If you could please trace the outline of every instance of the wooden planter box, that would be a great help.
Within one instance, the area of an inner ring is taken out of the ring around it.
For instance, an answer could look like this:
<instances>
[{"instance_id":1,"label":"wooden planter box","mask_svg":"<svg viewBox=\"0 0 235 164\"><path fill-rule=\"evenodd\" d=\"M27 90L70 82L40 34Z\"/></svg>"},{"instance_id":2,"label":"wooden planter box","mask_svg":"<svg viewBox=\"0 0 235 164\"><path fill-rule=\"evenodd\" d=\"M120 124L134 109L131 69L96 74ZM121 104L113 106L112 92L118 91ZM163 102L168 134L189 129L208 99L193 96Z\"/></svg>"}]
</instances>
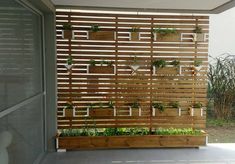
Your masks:
<instances>
[{"instance_id":1,"label":"wooden planter box","mask_svg":"<svg viewBox=\"0 0 235 164\"><path fill-rule=\"evenodd\" d=\"M159 68L153 67L153 73L154 75L159 74L166 74L175 75L180 74L180 67L171 66L167 66L163 68Z\"/></svg>"},{"instance_id":2,"label":"wooden planter box","mask_svg":"<svg viewBox=\"0 0 235 164\"><path fill-rule=\"evenodd\" d=\"M88 73L103 74L115 74L114 66L89 66L88 69Z\"/></svg>"},{"instance_id":3,"label":"wooden planter box","mask_svg":"<svg viewBox=\"0 0 235 164\"><path fill-rule=\"evenodd\" d=\"M161 112L157 109L155 109L155 115L153 113L153 116L179 116L181 115L181 111L180 113L178 108L166 108L166 110L165 108L163 112Z\"/></svg>"},{"instance_id":4,"label":"wooden planter box","mask_svg":"<svg viewBox=\"0 0 235 164\"><path fill-rule=\"evenodd\" d=\"M98 31L96 32L89 32L89 39L92 40L115 40L115 33L111 31Z\"/></svg>"},{"instance_id":5,"label":"wooden planter box","mask_svg":"<svg viewBox=\"0 0 235 164\"><path fill-rule=\"evenodd\" d=\"M172 34L163 35L156 33L154 33L153 36L154 36L154 40L160 42L176 42L181 40L180 35L178 33Z\"/></svg>"},{"instance_id":6,"label":"wooden planter box","mask_svg":"<svg viewBox=\"0 0 235 164\"><path fill-rule=\"evenodd\" d=\"M204 40L204 34L195 34L194 41L203 42L204 42L205 38Z\"/></svg>"},{"instance_id":7,"label":"wooden planter box","mask_svg":"<svg viewBox=\"0 0 235 164\"><path fill-rule=\"evenodd\" d=\"M130 40L133 41L139 41L139 32L131 32L130 35Z\"/></svg>"},{"instance_id":8,"label":"wooden planter box","mask_svg":"<svg viewBox=\"0 0 235 164\"><path fill-rule=\"evenodd\" d=\"M196 116L201 117L204 115L204 111L203 108L189 108L189 112L190 116Z\"/></svg>"},{"instance_id":9,"label":"wooden planter box","mask_svg":"<svg viewBox=\"0 0 235 164\"><path fill-rule=\"evenodd\" d=\"M63 29L62 34L63 39L73 39L73 31L71 30L64 30Z\"/></svg>"},{"instance_id":10,"label":"wooden planter box","mask_svg":"<svg viewBox=\"0 0 235 164\"><path fill-rule=\"evenodd\" d=\"M57 149L65 149L69 150L84 149L105 149L126 148L151 148L172 147L194 147L205 146L207 143L207 136L208 135L204 134L199 136L181 135L156 135L134 136L99 136L91 137L87 136L71 137L61 137L57 136L56 141Z\"/></svg>"},{"instance_id":11,"label":"wooden planter box","mask_svg":"<svg viewBox=\"0 0 235 164\"><path fill-rule=\"evenodd\" d=\"M64 117L73 117L73 109L63 109L64 111Z\"/></svg>"},{"instance_id":12,"label":"wooden planter box","mask_svg":"<svg viewBox=\"0 0 235 164\"><path fill-rule=\"evenodd\" d=\"M93 109L89 109L89 116L93 117L98 116L114 116L114 109L110 108L97 108Z\"/></svg>"}]
</instances>

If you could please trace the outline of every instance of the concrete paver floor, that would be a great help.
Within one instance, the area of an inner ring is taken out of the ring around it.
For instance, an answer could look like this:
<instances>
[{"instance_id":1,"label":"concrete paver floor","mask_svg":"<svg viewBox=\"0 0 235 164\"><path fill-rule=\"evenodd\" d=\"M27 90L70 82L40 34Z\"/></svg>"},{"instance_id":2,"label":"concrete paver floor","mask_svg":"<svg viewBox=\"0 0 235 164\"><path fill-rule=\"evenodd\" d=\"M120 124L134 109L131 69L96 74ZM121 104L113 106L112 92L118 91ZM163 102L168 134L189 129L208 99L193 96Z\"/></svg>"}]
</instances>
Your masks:
<instances>
[{"instance_id":1,"label":"concrete paver floor","mask_svg":"<svg viewBox=\"0 0 235 164\"><path fill-rule=\"evenodd\" d=\"M41 164L174 164L231 164L235 164L235 143L233 144L210 144L206 147L200 147L199 149L193 148L177 148L169 149L165 148L157 149L125 149L103 150L89 150L75 151L71 151L60 153L49 153Z\"/></svg>"}]
</instances>

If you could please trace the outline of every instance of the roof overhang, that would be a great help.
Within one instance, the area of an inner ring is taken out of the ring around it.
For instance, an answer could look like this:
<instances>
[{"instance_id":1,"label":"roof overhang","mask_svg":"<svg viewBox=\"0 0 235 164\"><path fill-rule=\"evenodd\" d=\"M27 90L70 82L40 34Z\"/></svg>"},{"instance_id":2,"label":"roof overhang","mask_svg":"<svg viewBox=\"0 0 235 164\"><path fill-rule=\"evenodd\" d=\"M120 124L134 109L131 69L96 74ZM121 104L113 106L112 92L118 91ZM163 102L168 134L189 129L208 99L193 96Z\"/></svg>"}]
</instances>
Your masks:
<instances>
[{"instance_id":1,"label":"roof overhang","mask_svg":"<svg viewBox=\"0 0 235 164\"><path fill-rule=\"evenodd\" d=\"M89 0L52 0L52 1L57 7L64 8L88 9L103 9L107 10L107 9L127 11L137 11L142 12L144 11L149 12L163 12L186 13L201 13L214 14L222 12L235 6L235 0L143 0Z\"/></svg>"}]
</instances>

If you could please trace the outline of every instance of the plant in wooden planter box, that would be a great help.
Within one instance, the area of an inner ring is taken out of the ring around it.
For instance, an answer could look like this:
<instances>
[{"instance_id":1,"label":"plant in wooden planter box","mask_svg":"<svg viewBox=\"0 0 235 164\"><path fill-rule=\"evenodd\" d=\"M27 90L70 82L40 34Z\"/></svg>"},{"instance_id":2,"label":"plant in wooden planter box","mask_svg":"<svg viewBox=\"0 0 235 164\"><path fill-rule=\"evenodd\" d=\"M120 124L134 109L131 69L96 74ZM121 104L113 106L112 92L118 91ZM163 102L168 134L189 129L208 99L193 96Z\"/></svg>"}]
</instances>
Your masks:
<instances>
[{"instance_id":1,"label":"plant in wooden planter box","mask_svg":"<svg viewBox=\"0 0 235 164\"><path fill-rule=\"evenodd\" d=\"M113 62L111 61L106 61L104 60L100 61L90 60L89 64L90 62L90 65L88 67L88 73L103 74L115 74L115 69L113 65Z\"/></svg>"},{"instance_id":2,"label":"plant in wooden planter box","mask_svg":"<svg viewBox=\"0 0 235 164\"><path fill-rule=\"evenodd\" d=\"M67 102L65 108L64 106L63 113L64 117L73 117L74 116L74 112L75 108L72 102Z\"/></svg>"},{"instance_id":3,"label":"plant in wooden planter box","mask_svg":"<svg viewBox=\"0 0 235 164\"><path fill-rule=\"evenodd\" d=\"M204 41L204 34L202 32L202 28L198 26L197 25L193 31L195 34L193 39L195 40L193 41Z\"/></svg>"},{"instance_id":4,"label":"plant in wooden planter box","mask_svg":"<svg viewBox=\"0 0 235 164\"><path fill-rule=\"evenodd\" d=\"M139 39L139 34L140 28L138 27L132 27L132 29L130 29L130 40L134 41L138 41Z\"/></svg>"},{"instance_id":5,"label":"plant in wooden planter box","mask_svg":"<svg viewBox=\"0 0 235 164\"><path fill-rule=\"evenodd\" d=\"M153 39L156 41L169 42L175 41L179 41L180 39L180 37L177 32L176 29L172 28L153 28L152 33L153 35Z\"/></svg>"},{"instance_id":6,"label":"plant in wooden planter box","mask_svg":"<svg viewBox=\"0 0 235 164\"><path fill-rule=\"evenodd\" d=\"M194 65L194 70L196 71L200 71L202 67L202 60L197 59L193 61L195 62L193 63Z\"/></svg>"},{"instance_id":7,"label":"plant in wooden planter box","mask_svg":"<svg viewBox=\"0 0 235 164\"><path fill-rule=\"evenodd\" d=\"M114 116L116 115L116 111L114 105L112 101L111 101L107 103L101 103L101 102L97 104L98 103L91 104L89 105L88 110L89 110L88 112L88 116L94 117L99 116Z\"/></svg>"},{"instance_id":8,"label":"plant in wooden planter box","mask_svg":"<svg viewBox=\"0 0 235 164\"><path fill-rule=\"evenodd\" d=\"M65 23L62 28L63 32L62 30L62 37L65 39L72 39L73 38L73 34L72 25L69 23Z\"/></svg>"},{"instance_id":9,"label":"plant in wooden planter box","mask_svg":"<svg viewBox=\"0 0 235 164\"><path fill-rule=\"evenodd\" d=\"M152 106L152 115L155 116L161 114L165 111L166 108L164 104L162 103L156 102L158 103L153 103Z\"/></svg>"},{"instance_id":10,"label":"plant in wooden planter box","mask_svg":"<svg viewBox=\"0 0 235 164\"><path fill-rule=\"evenodd\" d=\"M66 64L65 66L68 71L70 71L72 69L73 65L73 59L70 55L67 59Z\"/></svg>"},{"instance_id":11,"label":"plant in wooden planter box","mask_svg":"<svg viewBox=\"0 0 235 164\"><path fill-rule=\"evenodd\" d=\"M97 24L93 25L92 25L90 30L89 33L89 39L94 40L114 40L115 36L113 31L101 31L99 25Z\"/></svg>"},{"instance_id":12,"label":"plant in wooden planter box","mask_svg":"<svg viewBox=\"0 0 235 164\"><path fill-rule=\"evenodd\" d=\"M141 116L141 110L140 103L137 101L132 102L134 103L128 104L130 105L129 108L129 115L132 116Z\"/></svg>"},{"instance_id":13,"label":"plant in wooden planter box","mask_svg":"<svg viewBox=\"0 0 235 164\"><path fill-rule=\"evenodd\" d=\"M204 112L202 103L198 102L197 102L193 104L192 107L189 108L190 115L193 116L203 116L203 112Z\"/></svg>"},{"instance_id":14,"label":"plant in wooden planter box","mask_svg":"<svg viewBox=\"0 0 235 164\"><path fill-rule=\"evenodd\" d=\"M176 60L171 62L172 63L167 64L167 62L165 60L161 59L159 60L155 60L152 64L153 68L153 72L154 76L156 74L179 74L180 70L179 66L178 68L179 63L180 62Z\"/></svg>"},{"instance_id":15,"label":"plant in wooden planter box","mask_svg":"<svg viewBox=\"0 0 235 164\"><path fill-rule=\"evenodd\" d=\"M182 128L184 129L170 128L165 129L163 128L159 128L151 132L146 128L106 128L102 131L98 131L95 133L93 129L89 129L85 131L78 129L74 129L70 130L70 129L63 130L57 135L56 140L57 149L66 149L70 150L77 149L95 149L106 148L104 149L111 148L111 149L118 148L147 148L170 147L197 147L206 145L207 138L207 134L203 131L199 130L195 130L191 128Z\"/></svg>"}]
</instances>

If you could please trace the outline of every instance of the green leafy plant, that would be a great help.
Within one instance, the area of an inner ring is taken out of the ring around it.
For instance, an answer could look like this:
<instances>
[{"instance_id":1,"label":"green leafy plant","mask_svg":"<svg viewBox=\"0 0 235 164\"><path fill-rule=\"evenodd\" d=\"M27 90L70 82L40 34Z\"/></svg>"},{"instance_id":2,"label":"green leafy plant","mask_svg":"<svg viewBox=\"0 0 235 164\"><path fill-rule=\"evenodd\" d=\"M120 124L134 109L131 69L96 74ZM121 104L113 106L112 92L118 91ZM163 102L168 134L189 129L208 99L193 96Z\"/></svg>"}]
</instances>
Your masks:
<instances>
[{"instance_id":1,"label":"green leafy plant","mask_svg":"<svg viewBox=\"0 0 235 164\"><path fill-rule=\"evenodd\" d=\"M91 31L94 32L98 32L100 29L98 25L99 24L96 24L91 26Z\"/></svg>"},{"instance_id":2,"label":"green leafy plant","mask_svg":"<svg viewBox=\"0 0 235 164\"><path fill-rule=\"evenodd\" d=\"M203 106L202 103L198 102L196 103L194 103L193 106L195 108L201 108Z\"/></svg>"},{"instance_id":3,"label":"green leafy plant","mask_svg":"<svg viewBox=\"0 0 235 164\"><path fill-rule=\"evenodd\" d=\"M115 107L114 106L114 105L113 101L109 101L108 103L108 107L111 108Z\"/></svg>"},{"instance_id":4,"label":"green leafy plant","mask_svg":"<svg viewBox=\"0 0 235 164\"><path fill-rule=\"evenodd\" d=\"M64 23L62 27L63 30L72 30L72 25L69 23Z\"/></svg>"},{"instance_id":5,"label":"green leafy plant","mask_svg":"<svg viewBox=\"0 0 235 164\"><path fill-rule=\"evenodd\" d=\"M164 68L166 65L166 61L162 59L158 60L155 60L152 64L154 67L159 68Z\"/></svg>"},{"instance_id":6,"label":"green leafy plant","mask_svg":"<svg viewBox=\"0 0 235 164\"><path fill-rule=\"evenodd\" d=\"M134 101L131 105L132 108L139 108L140 106L140 104L136 101Z\"/></svg>"},{"instance_id":7,"label":"green leafy plant","mask_svg":"<svg viewBox=\"0 0 235 164\"><path fill-rule=\"evenodd\" d=\"M202 134L201 130L194 130L191 128L185 128L181 129L177 128L158 128L155 132L156 135L200 135Z\"/></svg>"},{"instance_id":8,"label":"green leafy plant","mask_svg":"<svg viewBox=\"0 0 235 164\"><path fill-rule=\"evenodd\" d=\"M177 33L176 29L172 28L171 29L167 28L153 28L152 32L154 33L158 33L163 36L170 34L174 34Z\"/></svg>"},{"instance_id":9,"label":"green leafy plant","mask_svg":"<svg viewBox=\"0 0 235 164\"><path fill-rule=\"evenodd\" d=\"M193 31L193 32L198 34L202 33L202 28L198 26L196 26L194 30Z\"/></svg>"},{"instance_id":10,"label":"green leafy plant","mask_svg":"<svg viewBox=\"0 0 235 164\"><path fill-rule=\"evenodd\" d=\"M96 61L92 59L92 60L89 61L90 66L94 66L98 63Z\"/></svg>"},{"instance_id":11,"label":"green leafy plant","mask_svg":"<svg viewBox=\"0 0 235 164\"><path fill-rule=\"evenodd\" d=\"M68 65L72 65L73 63L73 59L70 55L67 59L67 63Z\"/></svg>"},{"instance_id":12,"label":"green leafy plant","mask_svg":"<svg viewBox=\"0 0 235 164\"><path fill-rule=\"evenodd\" d=\"M130 30L130 32L139 32L140 28L138 27L132 27Z\"/></svg>"},{"instance_id":13,"label":"green leafy plant","mask_svg":"<svg viewBox=\"0 0 235 164\"><path fill-rule=\"evenodd\" d=\"M180 106L179 102L172 102L168 104L174 108L179 108Z\"/></svg>"},{"instance_id":14,"label":"green leafy plant","mask_svg":"<svg viewBox=\"0 0 235 164\"><path fill-rule=\"evenodd\" d=\"M153 107L157 109L161 112L163 112L165 109L165 107L163 103L153 103Z\"/></svg>"},{"instance_id":15,"label":"green leafy plant","mask_svg":"<svg viewBox=\"0 0 235 164\"><path fill-rule=\"evenodd\" d=\"M170 64L176 67L180 65L180 61L178 60L172 60L174 61L170 62Z\"/></svg>"},{"instance_id":16,"label":"green leafy plant","mask_svg":"<svg viewBox=\"0 0 235 164\"><path fill-rule=\"evenodd\" d=\"M194 61L194 65L195 67L199 67L202 63L202 60L197 59L195 60Z\"/></svg>"},{"instance_id":17,"label":"green leafy plant","mask_svg":"<svg viewBox=\"0 0 235 164\"><path fill-rule=\"evenodd\" d=\"M73 109L74 107L73 103L71 102L67 102L65 106L65 109Z\"/></svg>"},{"instance_id":18,"label":"green leafy plant","mask_svg":"<svg viewBox=\"0 0 235 164\"><path fill-rule=\"evenodd\" d=\"M213 103L213 108L214 114L217 119L222 119L227 120L231 118L232 117L232 113L234 110L235 90L235 61L232 55L226 54L212 60L209 66L208 77L209 82L208 89L208 95L210 99Z\"/></svg>"}]
</instances>

